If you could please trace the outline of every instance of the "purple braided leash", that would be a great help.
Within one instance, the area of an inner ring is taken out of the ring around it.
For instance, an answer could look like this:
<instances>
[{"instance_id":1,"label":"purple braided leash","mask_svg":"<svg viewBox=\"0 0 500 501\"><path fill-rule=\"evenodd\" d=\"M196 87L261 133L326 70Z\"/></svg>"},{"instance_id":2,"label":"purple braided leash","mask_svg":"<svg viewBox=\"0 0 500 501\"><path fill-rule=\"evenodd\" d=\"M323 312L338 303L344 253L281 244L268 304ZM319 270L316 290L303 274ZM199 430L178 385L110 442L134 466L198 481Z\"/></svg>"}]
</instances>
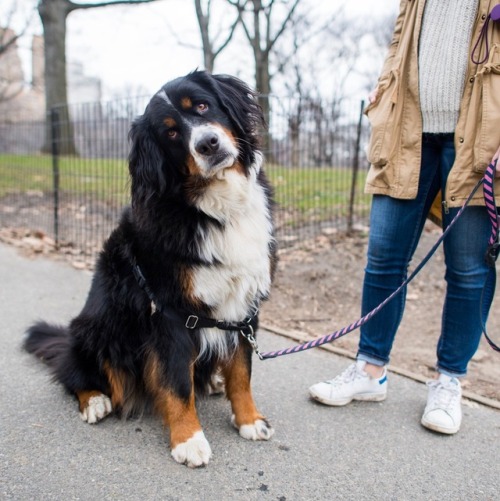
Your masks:
<instances>
[{"instance_id":1,"label":"purple braided leash","mask_svg":"<svg viewBox=\"0 0 500 501\"><path fill-rule=\"evenodd\" d=\"M494 182L497 160L493 164L493 161L486 169L483 180L483 194L486 208L491 222L492 230L488 243L491 246L495 245L498 241L499 229L498 222L497 209L494 196Z\"/></svg>"},{"instance_id":2,"label":"purple braided leash","mask_svg":"<svg viewBox=\"0 0 500 501\"><path fill-rule=\"evenodd\" d=\"M488 249L486 255L486 261L490 269L483 288L481 302L482 307L480 312L482 329L486 339L491 348L500 353L500 347L493 342L489 336L486 329L486 323L490 307L494 297L496 281L496 268L495 264L500 251L499 236L498 214L494 194L494 183L496 168L498 160L489 165L484 175L483 192L485 203L490 220L492 229L488 244Z\"/></svg>"},{"instance_id":3,"label":"purple braided leash","mask_svg":"<svg viewBox=\"0 0 500 501\"><path fill-rule=\"evenodd\" d=\"M498 254L498 223L496 207L493 192L493 182L495 175L496 165L496 161L489 165L483 178L480 179L460 209L432 248L415 269L397 289L380 304L360 319L341 329L311 341L277 351L266 352L258 354L261 360L276 358L280 356L304 351L324 345L333 341L357 329L366 323L401 292L415 277L430 259L470 202L482 183L484 185L483 192L485 198L485 202L492 225L492 233L488 242L490 247L495 247L495 250ZM490 345L495 346L486 336ZM486 334L483 321L483 330Z\"/></svg>"}]
</instances>

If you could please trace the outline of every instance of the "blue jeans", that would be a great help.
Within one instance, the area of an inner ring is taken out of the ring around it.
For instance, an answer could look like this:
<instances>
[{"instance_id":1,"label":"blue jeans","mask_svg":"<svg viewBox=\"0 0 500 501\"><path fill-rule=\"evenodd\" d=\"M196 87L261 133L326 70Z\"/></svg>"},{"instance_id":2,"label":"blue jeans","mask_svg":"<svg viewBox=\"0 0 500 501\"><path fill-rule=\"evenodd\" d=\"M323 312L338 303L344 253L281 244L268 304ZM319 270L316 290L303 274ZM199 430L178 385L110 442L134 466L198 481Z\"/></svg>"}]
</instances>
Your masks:
<instances>
[{"instance_id":1,"label":"blue jeans","mask_svg":"<svg viewBox=\"0 0 500 501\"><path fill-rule=\"evenodd\" d=\"M448 174L453 164L455 156L453 134L423 134L421 170L417 197L413 200L401 200L381 195L374 195L372 204L367 259L363 288L362 315L368 313L399 287L406 277L409 264L419 241L430 206L440 189L444 191ZM443 242L446 268L445 278L447 285L441 324L441 333L437 347L437 368L439 372L451 376L459 377L466 374L468 363L477 349L482 333L480 318L481 293L488 271L484 258L491 229L486 209L482 206L468 206ZM406 289L361 328L358 358L378 366L388 364L392 345L404 311ZM443 214L443 222L445 229L459 209L454 208Z\"/></svg>"}]
</instances>

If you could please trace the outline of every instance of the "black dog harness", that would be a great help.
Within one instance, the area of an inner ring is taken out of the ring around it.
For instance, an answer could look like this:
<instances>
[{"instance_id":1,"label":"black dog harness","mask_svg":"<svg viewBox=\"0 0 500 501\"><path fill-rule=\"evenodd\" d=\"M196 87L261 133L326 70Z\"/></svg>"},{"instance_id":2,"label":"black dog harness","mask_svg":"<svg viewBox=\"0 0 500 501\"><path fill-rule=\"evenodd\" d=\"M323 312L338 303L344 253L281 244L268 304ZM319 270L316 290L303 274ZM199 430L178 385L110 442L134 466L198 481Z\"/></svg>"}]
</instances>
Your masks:
<instances>
[{"instance_id":1,"label":"black dog harness","mask_svg":"<svg viewBox=\"0 0 500 501\"><path fill-rule=\"evenodd\" d=\"M134 257L131 262L133 274L138 284L146 293L152 304L152 314L158 312L171 320L183 325L190 330L205 328L217 328L226 331L239 332L249 343L260 359L262 359L255 337L255 332L257 325L257 321L258 307L256 302L252 308L251 312L243 321L237 322L230 322L222 320L218 320L189 312L180 308L176 308L167 304L161 304L148 284L146 279L140 267L137 263Z\"/></svg>"}]
</instances>

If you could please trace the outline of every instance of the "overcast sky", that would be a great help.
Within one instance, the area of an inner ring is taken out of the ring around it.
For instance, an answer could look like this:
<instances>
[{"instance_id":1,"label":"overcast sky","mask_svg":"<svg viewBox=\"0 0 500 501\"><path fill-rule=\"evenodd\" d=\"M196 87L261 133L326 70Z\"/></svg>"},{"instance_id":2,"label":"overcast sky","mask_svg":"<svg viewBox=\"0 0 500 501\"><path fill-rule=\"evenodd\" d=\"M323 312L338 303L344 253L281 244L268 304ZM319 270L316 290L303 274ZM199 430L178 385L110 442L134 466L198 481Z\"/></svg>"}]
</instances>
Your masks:
<instances>
[{"instance_id":1,"label":"overcast sky","mask_svg":"<svg viewBox=\"0 0 500 501\"><path fill-rule=\"evenodd\" d=\"M112 95L115 90L128 88L133 92L139 89L149 93L155 91L168 80L202 66L201 44L192 0L161 0L150 4L126 7L119 6L103 8L78 10L70 14L67 21L67 60L82 62L86 75L101 78L106 96ZM326 14L334 13L342 4L348 14L360 19L396 12L400 0L309 0L314 9ZM217 60L215 72L233 73L251 81L253 76L249 59L251 55L242 51L241 46L235 45ZM13 2L25 9L36 5L37 0L1 0L0 15ZM20 42L25 66L29 69L29 38ZM34 33L42 33L39 19L36 15L32 24Z\"/></svg>"}]
</instances>

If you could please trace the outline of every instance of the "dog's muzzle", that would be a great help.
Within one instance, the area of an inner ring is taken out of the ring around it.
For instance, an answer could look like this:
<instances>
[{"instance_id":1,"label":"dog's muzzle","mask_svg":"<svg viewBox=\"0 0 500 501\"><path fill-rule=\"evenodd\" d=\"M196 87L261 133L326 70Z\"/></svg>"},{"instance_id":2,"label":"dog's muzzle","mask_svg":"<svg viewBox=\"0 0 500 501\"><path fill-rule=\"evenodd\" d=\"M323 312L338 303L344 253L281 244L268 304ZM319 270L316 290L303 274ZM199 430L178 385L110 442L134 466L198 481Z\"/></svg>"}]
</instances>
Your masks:
<instances>
[{"instance_id":1,"label":"dog's muzzle","mask_svg":"<svg viewBox=\"0 0 500 501\"><path fill-rule=\"evenodd\" d=\"M206 175L232 166L238 157L238 151L231 139L220 127L204 126L193 129L192 138L190 147L193 155L198 165Z\"/></svg>"}]
</instances>

